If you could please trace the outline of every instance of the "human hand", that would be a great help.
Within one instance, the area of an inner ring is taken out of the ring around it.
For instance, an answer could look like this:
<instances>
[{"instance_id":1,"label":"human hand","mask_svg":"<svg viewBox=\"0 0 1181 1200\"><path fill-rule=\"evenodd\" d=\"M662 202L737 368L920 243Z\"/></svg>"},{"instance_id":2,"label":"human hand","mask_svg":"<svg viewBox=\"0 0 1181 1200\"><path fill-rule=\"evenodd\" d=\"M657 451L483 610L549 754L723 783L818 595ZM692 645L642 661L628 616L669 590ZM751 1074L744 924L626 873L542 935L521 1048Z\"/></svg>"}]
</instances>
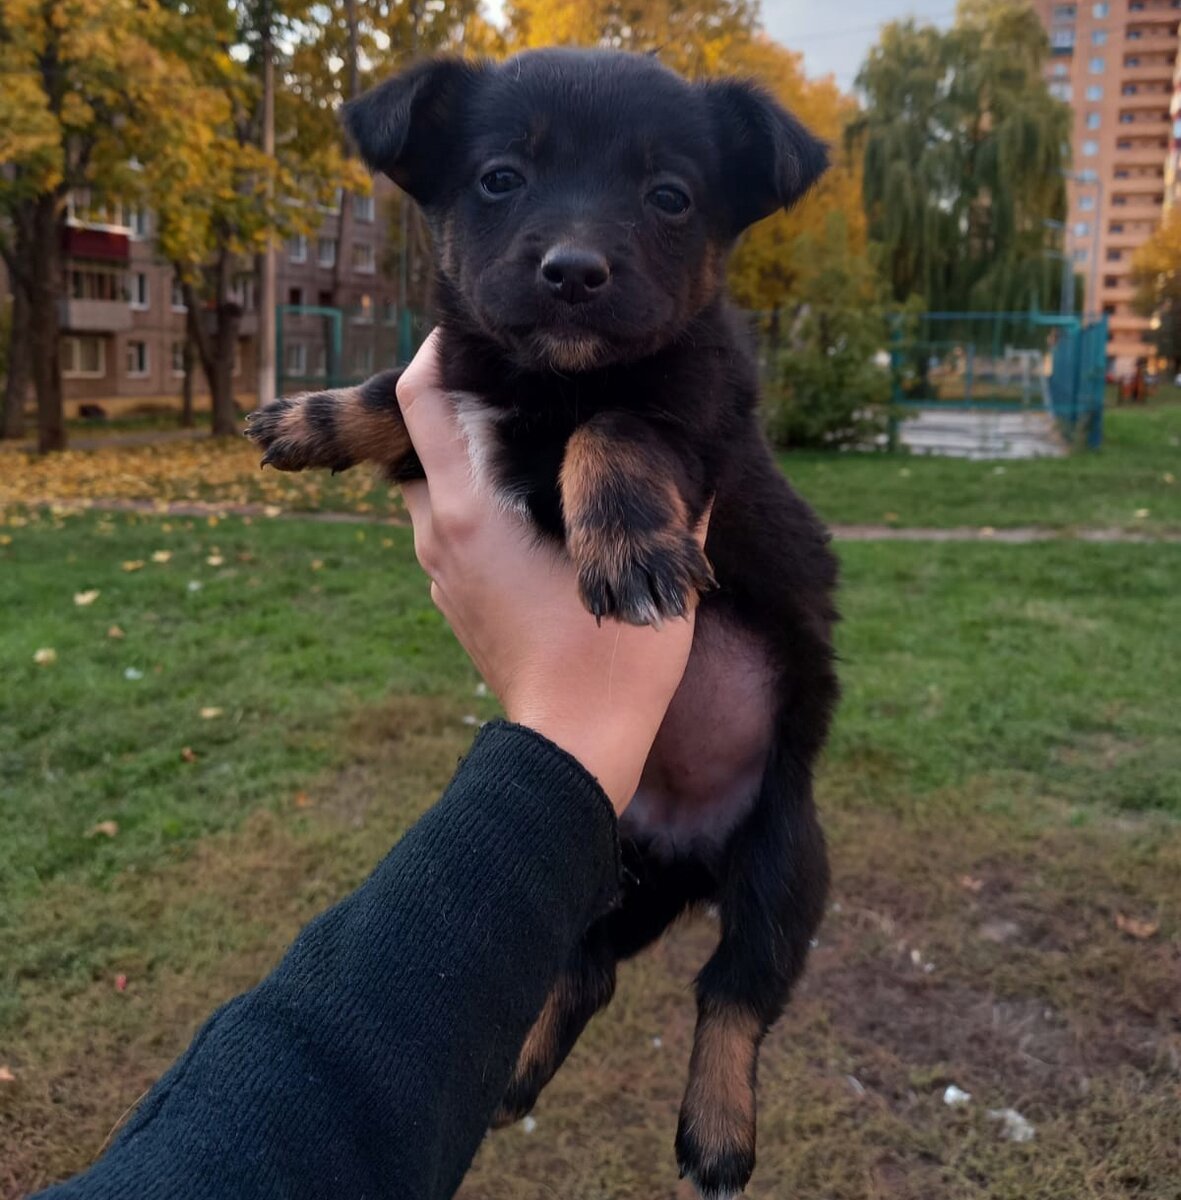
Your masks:
<instances>
[{"instance_id":1,"label":"human hand","mask_svg":"<svg viewBox=\"0 0 1181 1200\"><path fill-rule=\"evenodd\" d=\"M405 501L413 524L417 558L431 580L431 596L510 719L535 730L577 758L597 778L618 814L636 791L644 762L685 668L693 636L693 614L655 629L608 622L600 626L579 601L576 572L560 548L539 544L536 534L518 514L503 511L482 480L475 479L469 452L446 395L439 388L437 334L432 334L397 384L397 396L409 433L427 478L404 486Z\"/></svg>"}]
</instances>

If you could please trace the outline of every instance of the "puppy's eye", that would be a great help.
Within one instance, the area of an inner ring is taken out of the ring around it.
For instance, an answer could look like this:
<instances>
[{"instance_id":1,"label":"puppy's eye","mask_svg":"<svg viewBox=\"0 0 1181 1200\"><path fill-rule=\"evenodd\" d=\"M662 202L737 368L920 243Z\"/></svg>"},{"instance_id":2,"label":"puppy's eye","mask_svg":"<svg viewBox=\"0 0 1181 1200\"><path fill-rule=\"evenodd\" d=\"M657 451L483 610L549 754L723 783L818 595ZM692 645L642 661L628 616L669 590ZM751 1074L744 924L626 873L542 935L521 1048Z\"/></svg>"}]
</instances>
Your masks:
<instances>
[{"instance_id":1,"label":"puppy's eye","mask_svg":"<svg viewBox=\"0 0 1181 1200\"><path fill-rule=\"evenodd\" d=\"M524 186L525 180L520 173L510 168L498 168L487 173L481 178L480 183L482 189L487 195L497 197L507 194Z\"/></svg>"},{"instance_id":2,"label":"puppy's eye","mask_svg":"<svg viewBox=\"0 0 1181 1200\"><path fill-rule=\"evenodd\" d=\"M691 202L688 196L678 188L666 185L654 189L647 196L648 202L662 212L673 216L682 215L688 211Z\"/></svg>"}]
</instances>

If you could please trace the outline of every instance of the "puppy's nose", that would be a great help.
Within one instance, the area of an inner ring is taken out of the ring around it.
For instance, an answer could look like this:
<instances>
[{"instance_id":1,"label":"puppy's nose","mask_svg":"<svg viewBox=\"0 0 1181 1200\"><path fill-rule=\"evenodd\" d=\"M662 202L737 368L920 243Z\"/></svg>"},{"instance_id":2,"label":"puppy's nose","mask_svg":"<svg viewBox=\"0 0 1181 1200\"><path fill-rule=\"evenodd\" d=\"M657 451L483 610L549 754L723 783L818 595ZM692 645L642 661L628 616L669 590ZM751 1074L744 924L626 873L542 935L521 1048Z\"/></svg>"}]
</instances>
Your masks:
<instances>
[{"instance_id":1,"label":"puppy's nose","mask_svg":"<svg viewBox=\"0 0 1181 1200\"><path fill-rule=\"evenodd\" d=\"M541 263L540 272L545 286L557 297L572 304L589 301L609 283L611 273L609 263L603 255L593 250L569 245L561 245L550 249Z\"/></svg>"}]
</instances>

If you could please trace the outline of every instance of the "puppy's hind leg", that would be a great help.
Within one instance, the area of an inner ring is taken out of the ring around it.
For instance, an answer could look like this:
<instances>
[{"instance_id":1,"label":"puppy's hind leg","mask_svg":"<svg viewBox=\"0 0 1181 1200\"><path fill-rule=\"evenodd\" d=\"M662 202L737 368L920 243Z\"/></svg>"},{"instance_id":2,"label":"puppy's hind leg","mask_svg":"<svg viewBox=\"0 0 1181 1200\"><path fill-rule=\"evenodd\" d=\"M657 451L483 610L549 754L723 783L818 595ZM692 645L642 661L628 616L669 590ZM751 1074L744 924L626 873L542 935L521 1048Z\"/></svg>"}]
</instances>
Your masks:
<instances>
[{"instance_id":1,"label":"puppy's hind leg","mask_svg":"<svg viewBox=\"0 0 1181 1200\"><path fill-rule=\"evenodd\" d=\"M413 453L396 398L396 384L401 372L395 369L379 374L359 386L296 395L283 398L250 415L246 435L264 451L262 463L286 472L325 467L339 472L366 460L385 466L392 477L405 478L404 462Z\"/></svg>"},{"instance_id":2,"label":"puppy's hind leg","mask_svg":"<svg viewBox=\"0 0 1181 1200\"><path fill-rule=\"evenodd\" d=\"M723 934L716 951L697 979L698 1021L676 1139L676 1156L683 1176L689 1176L704 1200L731 1200L742 1193L754 1169L756 1133L756 1073L759 1048L767 1031L785 1007L790 991L803 969L810 942L822 914L827 884L827 865L823 838L812 803L810 773L805 765L789 770L769 764L758 803L732 848L726 879L718 898Z\"/></svg>"}]
</instances>

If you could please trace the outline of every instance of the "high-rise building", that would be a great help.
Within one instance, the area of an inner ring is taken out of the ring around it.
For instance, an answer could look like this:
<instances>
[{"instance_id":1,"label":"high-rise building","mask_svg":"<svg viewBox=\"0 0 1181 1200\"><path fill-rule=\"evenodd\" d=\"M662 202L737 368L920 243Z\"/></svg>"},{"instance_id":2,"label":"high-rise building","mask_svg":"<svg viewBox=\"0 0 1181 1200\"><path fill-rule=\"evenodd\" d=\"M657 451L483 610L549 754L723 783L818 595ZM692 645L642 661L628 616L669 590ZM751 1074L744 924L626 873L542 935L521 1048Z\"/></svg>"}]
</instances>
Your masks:
<instances>
[{"instance_id":1,"label":"high-rise building","mask_svg":"<svg viewBox=\"0 0 1181 1200\"><path fill-rule=\"evenodd\" d=\"M1130 372L1138 359L1152 356L1152 348L1145 339L1149 321L1133 312L1130 272L1133 253L1157 227L1165 200L1166 172L1174 147L1173 100L1181 0L1034 0L1034 5L1048 32L1051 50L1046 76L1052 93L1073 106L1073 167L1070 180L1066 251L1086 283L1086 311L1106 313L1109 326L1108 360L1116 374Z\"/></svg>"}]
</instances>

